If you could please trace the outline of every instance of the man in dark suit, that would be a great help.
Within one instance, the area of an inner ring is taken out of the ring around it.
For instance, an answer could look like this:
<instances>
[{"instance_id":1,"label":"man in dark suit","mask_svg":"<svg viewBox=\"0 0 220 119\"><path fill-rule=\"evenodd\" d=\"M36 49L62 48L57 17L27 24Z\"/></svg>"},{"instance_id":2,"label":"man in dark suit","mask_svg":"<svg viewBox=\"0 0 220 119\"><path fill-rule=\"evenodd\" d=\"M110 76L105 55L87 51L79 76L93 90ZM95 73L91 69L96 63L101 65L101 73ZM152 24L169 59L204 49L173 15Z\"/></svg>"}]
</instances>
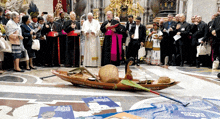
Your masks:
<instances>
[{"instance_id":1,"label":"man in dark suit","mask_svg":"<svg viewBox=\"0 0 220 119\"><path fill-rule=\"evenodd\" d=\"M131 28L131 26L136 24L136 23L133 18L133 15L129 15L128 18L128 22L126 22L126 31L129 32Z\"/></svg>"},{"instance_id":2,"label":"man in dark suit","mask_svg":"<svg viewBox=\"0 0 220 119\"><path fill-rule=\"evenodd\" d=\"M202 22L202 18L201 16L197 16L196 18L196 22L193 24L195 24L197 28L196 32L192 35L192 43L193 51L196 51L197 46L201 44L199 43L204 43L207 39L208 27L206 23ZM200 62L199 57L196 58L196 52L193 57L195 57L192 59L196 59L196 66L198 69L200 66Z\"/></svg>"},{"instance_id":3,"label":"man in dark suit","mask_svg":"<svg viewBox=\"0 0 220 119\"><path fill-rule=\"evenodd\" d=\"M123 42L123 46L126 46L126 59L128 59L127 55L128 53L127 54L128 50L128 46L125 44L128 44L130 41L129 31L130 31L132 25L136 25L136 23L133 18L133 15L129 15L128 18L128 22L126 22L126 24L125 28L127 36L126 41Z\"/></svg>"},{"instance_id":4,"label":"man in dark suit","mask_svg":"<svg viewBox=\"0 0 220 119\"><path fill-rule=\"evenodd\" d=\"M180 35L181 37L182 38L178 39L178 43L177 41L175 45L176 49L176 52L180 54L180 64L181 68L184 64L184 63L186 56L186 52L187 54L186 50L188 41L189 43L188 37L190 30L190 24L185 21L186 18L184 14L180 14L179 18L179 22L181 22L177 24L175 32L176 32L176 35ZM176 63L179 63L177 62L173 61Z\"/></svg>"},{"instance_id":5,"label":"man in dark suit","mask_svg":"<svg viewBox=\"0 0 220 119\"><path fill-rule=\"evenodd\" d=\"M190 43L189 48L189 53L188 51L189 55L188 59L190 60L188 60L190 64L190 66L196 66L196 53L197 49L196 49L194 45L193 47L193 43L192 39L193 35L197 30L197 25L195 25L196 19L195 20L196 16L192 16L191 19L190 27L189 38Z\"/></svg>"},{"instance_id":6,"label":"man in dark suit","mask_svg":"<svg viewBox=\"0 0 220 119\"><path fill-rule=\"evenodd\" d=\"M138 51L140 49L140 45L144 46L144 44L146 36L146 28L145 26L141 24L141 17L138 16L136 19L136 25L133 25L131 28L130 32L129 32L131 39L131 40L128 47L128 58L133 57L134 57L135 60L137 57L137 66L139 66Z\"/></svg>"},{"instance_id":7,"label":"man in dark suit","mask_svg":"<svg viewBox=\"0 0 220 119\"><path fill-rule=\"evenodd\" d=\"M176 22L172 21L173 20L173 16L172 14L168 14L168 21L164 23L163 24L163 38L160 45L162 46L160 46L161 48L161 63L163 64L167 64L164 61L165 57L170 57L168 58L169 60L169 64L171 63L172 55L172 54L176 53L174 52L175 50L174 41L173 36L175 35L174 31L176 27Z\"/></svg>"}]
</instances>

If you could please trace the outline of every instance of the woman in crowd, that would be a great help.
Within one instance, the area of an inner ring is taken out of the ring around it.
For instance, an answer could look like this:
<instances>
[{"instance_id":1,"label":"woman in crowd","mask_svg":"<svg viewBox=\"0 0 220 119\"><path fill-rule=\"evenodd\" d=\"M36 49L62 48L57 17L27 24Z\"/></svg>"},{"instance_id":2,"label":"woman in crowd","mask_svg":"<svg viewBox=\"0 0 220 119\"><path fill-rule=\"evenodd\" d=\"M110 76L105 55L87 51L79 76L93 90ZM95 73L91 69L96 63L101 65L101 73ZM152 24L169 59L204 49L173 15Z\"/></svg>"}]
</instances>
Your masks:
<instances>
[{"instance_id":1,"label":"woman in crowd","mask_svg":"<svg viewBox=\"0 0 220 119\"><path fill-rule=\"evenodd\" d=\"M151 30L150 28L150 32L148 36L150 38L147 40L153 41L153 49L148 51L147 54L147 63L150 64L156 65L160 65L160 41L161 43L163 33L159 30L159 25L158 23L154 23L153 26L153 27Z\"/></svg>"},{"instance_id":2,"label":"woman in crowd","mask_svg":"<svg viewBox=\"0 0 220 119\"><path fill-rule=\"evenodd\" d=\"M33 29L31 25L29 25L31 21L30 17L27 15L26 15L22 17L22 23L21 27L22 31L22 35L24 38L23 42L24 46L27 51L29 58L29 60L27 60L26 65L26 70L36 69L33 65L33 58L35 58L35 51L31 48L33 40L32 42L32 39L35 39L36 37L36 36L33 31Z\"/></svg>"},{"instance_id":3,"label":"woman in crowd","mask_svg":"<svg viewBox=\"0 0 220 119\"><path fill-rule=\"evenodd\" d=\"M11 17L11 18L8 22L6 26L6 33L9 39L9 40L12 45L12 54L14 61L14 71L19 72L24 72L24 71L20 69L19 64L19 60L21 57L21 44L20 40L23 40L23 37L21 33L21 29L18 23L19 23L19 14L16 12L12 12Z\"/></svg>"}]
</instances>

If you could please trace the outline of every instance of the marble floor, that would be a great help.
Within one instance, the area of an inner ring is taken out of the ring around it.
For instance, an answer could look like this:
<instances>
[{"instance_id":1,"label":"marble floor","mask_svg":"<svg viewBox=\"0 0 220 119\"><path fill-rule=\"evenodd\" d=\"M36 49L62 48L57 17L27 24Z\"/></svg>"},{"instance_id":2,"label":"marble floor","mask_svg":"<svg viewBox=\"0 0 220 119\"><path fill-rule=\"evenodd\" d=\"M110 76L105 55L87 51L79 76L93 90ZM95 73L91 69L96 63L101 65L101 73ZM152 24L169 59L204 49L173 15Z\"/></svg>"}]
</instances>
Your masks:
<instances>
[{"instance_id":1,"label":"marble floor","mask_svg":"<svg viewBox=\"0 0 220 119\"><path fill-rule=\"evenodd\" d=\"M83 86L74 86L70 83L62 80L55 76L50 77L42 80L41 77L49 76L52 75L51 70L56 69L63 70L67 71L73 68L58 67L50 68L46 68L38 67L38 70L27 71L23 73L17 73L8 71L0 75L0 119L34 119L38 116L40 107L49 106L72 105L74 114L77 117L81 116L85 116L93 114L98 114L114 112L119 110L111 110L103 111L96 113L92 113L85 103L82 100L82 98L90 97L103 96L107 96L121 106L121 111L140 108L142 104L147 100L151 102L160 102L165 101L165 99L151 93L143 91L126 91L106 90L91 88ZM220 81L217 77L217 75L220 71L218 70L213 70L206 68L202 67L198 69L194 67L172 67L164 67L141 64L139 67L135 66L131 66L132 74L134 78L141 79L157 80L159 77L164 76L170 77L176 81L180 81L180 83L176 85L169 88L158 91L158 92L168 96L176 98L181 100L184 97L192 97L209 98L220 99ZM124 65L118 67L119 71L119 76L124 78ZM94 74L98 74L99 68L87 68ZM176 103L174 102L168 102L171 103Z\"/></svg>"}]
</instances>

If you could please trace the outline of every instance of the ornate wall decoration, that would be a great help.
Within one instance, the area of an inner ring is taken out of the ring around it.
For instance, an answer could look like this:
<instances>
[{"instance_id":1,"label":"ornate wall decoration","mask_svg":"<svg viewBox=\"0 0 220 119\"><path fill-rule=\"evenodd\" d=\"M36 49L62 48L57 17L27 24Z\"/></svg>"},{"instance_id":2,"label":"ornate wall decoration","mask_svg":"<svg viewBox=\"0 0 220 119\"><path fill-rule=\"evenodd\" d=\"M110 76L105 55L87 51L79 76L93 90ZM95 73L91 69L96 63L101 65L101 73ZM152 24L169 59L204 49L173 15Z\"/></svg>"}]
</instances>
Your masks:
<instances>
[{"instance_id":1,"label":"ornate wall decoration","mask_svg":"<svg viewBox=\"0 0 220 119\"><path fill-rule=\"evenodd\" d=\"M29 8L29 4L34 1L32 0L7 0L7 2L5 4L5 9L7 9L11 11L15 11L21 13L21 12L26 13L27 9Z\"/></svg>"},{"instance_id":2,"label":"ornate wall decoration","mask_svg":"<svg viewBox=\"0 0 220 119\"><path fill-rule=\"evenodd\" d=\"M123 8L127 7L127 15L133 14L134 16L135 17L141 15L139 14L144 12L144 8L141 6L139 2L136 2L135 4L134 0L111 0L111 2L109 6L105 8L105 12L110 11L112 11L113 12L115 17L118 16L116 17L120 17L123 11ZM139 0L135 0L137 1Z\"/></svg>"},{"instance_id":3,"label":"ornate wall decoration","mask_svg":"<svg viewBox=\"0 0 220 119\"><path fill-rule=\"evenodd\" d=\"M0 6L5 8L5 3L6 5L7 0L0 0Z\"/></svg>"},{"instance_id":4,"label":"ornate wall decoration","mask_svg":"<svg viewBox=\"0 0 220 119\"><path fill-rule=\"evenodd\" d=\"M177 7L176 1L178 0L150 0L150 5L153 12L153 17L163 17L168 16L166 15L170 13L175 14L176 12L176 5Z\"/></svg>"},{"instance_id":5,"label":"ornate wall decoration","mask_svg":"<svg viewBox=\"0 0 220 119\"><path fill-rule=\"evenodd\" d=\"M94 19L99 20L99 13L100 15L99 11L100 13L99 9L93 9L93 13Z\"/></svg>"}]
</instances>

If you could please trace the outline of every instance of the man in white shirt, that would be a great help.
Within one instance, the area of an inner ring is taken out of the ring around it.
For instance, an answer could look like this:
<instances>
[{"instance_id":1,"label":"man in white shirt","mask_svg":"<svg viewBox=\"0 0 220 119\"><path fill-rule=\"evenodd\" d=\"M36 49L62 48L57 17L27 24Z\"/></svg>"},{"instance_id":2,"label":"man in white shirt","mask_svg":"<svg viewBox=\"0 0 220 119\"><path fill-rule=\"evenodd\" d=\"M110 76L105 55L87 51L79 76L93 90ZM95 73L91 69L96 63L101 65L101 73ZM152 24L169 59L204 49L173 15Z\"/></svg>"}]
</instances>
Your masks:
<instances>
[{"instance_id":1,"label":"man in white shirt","mask_svg":"<svg viewBox=\"0 0 220 119\"><path fill-rule=\"evenodd\" d=\"M129 33L131 37L131 40L128 47L127 58L133 57L133 58L137 60L137 66L139 66L138 51L140 49L140 45L143 46L144 46L144 42L146 37L146 28L145 26L141 24L141 17L137 17L136 20L136 25L133 25L131 28L131 29Z\"/></svg>"}]
</instances>

